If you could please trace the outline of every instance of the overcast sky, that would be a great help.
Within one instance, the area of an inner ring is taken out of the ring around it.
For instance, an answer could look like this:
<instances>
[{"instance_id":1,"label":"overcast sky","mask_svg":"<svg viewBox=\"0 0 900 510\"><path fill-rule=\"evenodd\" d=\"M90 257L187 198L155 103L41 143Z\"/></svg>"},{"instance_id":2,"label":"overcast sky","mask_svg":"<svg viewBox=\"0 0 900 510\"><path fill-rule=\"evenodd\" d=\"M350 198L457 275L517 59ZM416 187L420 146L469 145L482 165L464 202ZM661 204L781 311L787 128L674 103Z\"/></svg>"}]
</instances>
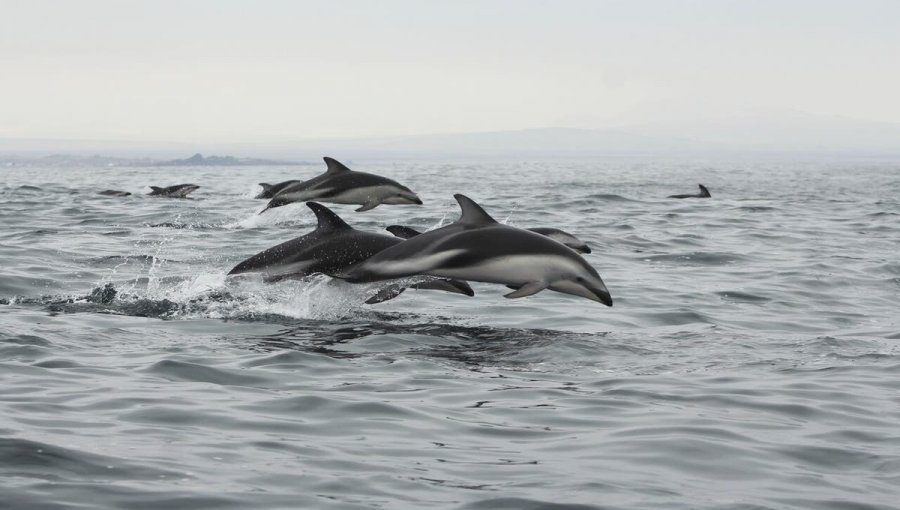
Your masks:
<instances>
[{"instance_id":1,"label":"overcast sky","mask_svg":"<svg viewBox=\"0 0 900 510\"><path fill-rule=\"evenodd\" d=\"M478 131L560 126L594 128L685 118L714 117L734 112L790 110L900 123L900 1L727 1L470 0L246 1L3 0L0 6L0 137L244 141Z\"/></svg>"}]
</instances>

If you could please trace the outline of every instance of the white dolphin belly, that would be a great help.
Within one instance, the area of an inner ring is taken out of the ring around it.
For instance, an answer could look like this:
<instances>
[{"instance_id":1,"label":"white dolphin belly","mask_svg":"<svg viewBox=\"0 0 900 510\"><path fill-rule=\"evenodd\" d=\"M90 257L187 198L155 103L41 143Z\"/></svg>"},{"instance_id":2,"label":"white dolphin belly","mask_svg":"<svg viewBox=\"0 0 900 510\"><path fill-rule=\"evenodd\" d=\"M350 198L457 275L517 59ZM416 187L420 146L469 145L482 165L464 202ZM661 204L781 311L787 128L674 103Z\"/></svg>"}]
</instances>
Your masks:
<instances>
[{"instance_id":1,"label":"white dolphin belly","mask_svg":"<svg viewBox=\"0 0 900 510\"><path fill-rule=\"evenodd\" d=\"M444 268L437 266L430 270L426 270L425 274L442 277L518 286L529 282L540 281L548 284L564 278L566 274L575 274L581 270L580 266L567 258L553 255L512 255L487 259L467 266L452 268Z\"/></svg>"}]
</instances>

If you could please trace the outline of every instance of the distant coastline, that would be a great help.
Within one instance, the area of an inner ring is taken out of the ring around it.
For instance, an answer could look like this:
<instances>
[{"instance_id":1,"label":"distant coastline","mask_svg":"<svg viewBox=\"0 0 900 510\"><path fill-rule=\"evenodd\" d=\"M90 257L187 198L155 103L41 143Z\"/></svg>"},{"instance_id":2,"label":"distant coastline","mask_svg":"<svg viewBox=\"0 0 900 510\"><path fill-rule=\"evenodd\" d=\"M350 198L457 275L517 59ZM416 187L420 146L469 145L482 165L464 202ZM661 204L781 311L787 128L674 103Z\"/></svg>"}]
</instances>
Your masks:
<instances>
[{"instance_id":1,"label":"distant coastline","mask_svg":"<svg viewBox=\"0 0 900 510\"><path fill-rule=\"evenodd\" d=\"M147 166L248 166L295 165L306 164L297 162L255 158L239 158L231 156L219 156L213 155L206 157L199 153L197 153L190 157L183 159L176 159L164 161L157 161Z\"/></svg>"},{"instance_id":2,"label":"distant coastline","mask_svg":"<svg viewBox=\"0 0 900 510\"><path fill-rule=\"evenodd\" d=\"M65 167L69 166L80 167L91 166L114 167L177 167L208 166L214 167L231 166L292 166L313 164L309 162L254 158L243 158L231 156L203 156L199 152L190 157L181 159L163 159L116 157L97 155L54 154L41 157L20 157L12 156L4 157L0 156L0 167L55 166Z\"/></svg>"}]
</instances>

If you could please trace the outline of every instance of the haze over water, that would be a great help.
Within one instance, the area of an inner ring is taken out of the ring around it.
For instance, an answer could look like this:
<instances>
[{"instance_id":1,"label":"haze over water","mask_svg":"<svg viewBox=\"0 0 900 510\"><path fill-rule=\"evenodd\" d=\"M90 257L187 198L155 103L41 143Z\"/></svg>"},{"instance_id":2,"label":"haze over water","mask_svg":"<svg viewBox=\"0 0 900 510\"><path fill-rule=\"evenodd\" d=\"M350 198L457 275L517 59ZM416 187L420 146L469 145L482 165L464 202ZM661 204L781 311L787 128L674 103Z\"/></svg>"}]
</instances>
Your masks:
<instances>
[{"instance_id":1,"label":"haze over water","mask_svg":"<svg viewBox=\"0 0 900 510\"><path fill-rule=\"evenodd\" d=\"M253 277L225 279L225 272L249 255L312 230L315 216L301 204L257 216L256 183L311 177L323 166L218 168L5 168L0 183L0 481L0 509L165 508L741 509L896 508L900 484L900 320L896 311L900 288L900 162L711 161L704 162L595 159L583 161L461 163L353 161L351 167L397 179L420 194L424 206L382 206L363 214L338 204L333 209L354 227L377 231L393 223L429 229L459 217L452 193L466 193L496 218L521 227L553 226L572 232L594 248L586 258L601 273L615 300L614 308L547 291L528 298L506 301L504 287L474 283L475 298L411 289L390 303L361 305L371 289L316 281L267 285ZM201 184L191 200L144 197L148 185ZM111 303L90 302L83 297L110 282L119 293ZM711 188L711 200L666 200L668 194L695 192L699 182ZM131 197L103 197L95 192L108 188L131 190Z\"/></svg>"}]
</instances>

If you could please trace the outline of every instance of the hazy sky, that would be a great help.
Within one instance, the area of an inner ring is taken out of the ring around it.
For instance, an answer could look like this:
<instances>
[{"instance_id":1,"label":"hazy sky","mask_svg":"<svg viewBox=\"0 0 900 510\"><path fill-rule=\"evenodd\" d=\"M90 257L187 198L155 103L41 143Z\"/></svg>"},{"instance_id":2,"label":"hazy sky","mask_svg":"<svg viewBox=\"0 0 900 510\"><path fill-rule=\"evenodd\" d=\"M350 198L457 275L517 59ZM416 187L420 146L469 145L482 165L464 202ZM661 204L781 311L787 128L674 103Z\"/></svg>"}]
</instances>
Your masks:
<instances>
[{"instance_id":1,"label":"hazy sky","mask_svg":"<svg viewBox=\"0 0 900 510\"><path fill-rule=\"evenodd\" d=\"M3 0L0 4L0 137L246 141L474 131L556 126L603 127L673 118L714 117L735 111L785 109L900 123L900 1L727 1L472 0L244 1Z\"/></svg>"}]
</instances>

